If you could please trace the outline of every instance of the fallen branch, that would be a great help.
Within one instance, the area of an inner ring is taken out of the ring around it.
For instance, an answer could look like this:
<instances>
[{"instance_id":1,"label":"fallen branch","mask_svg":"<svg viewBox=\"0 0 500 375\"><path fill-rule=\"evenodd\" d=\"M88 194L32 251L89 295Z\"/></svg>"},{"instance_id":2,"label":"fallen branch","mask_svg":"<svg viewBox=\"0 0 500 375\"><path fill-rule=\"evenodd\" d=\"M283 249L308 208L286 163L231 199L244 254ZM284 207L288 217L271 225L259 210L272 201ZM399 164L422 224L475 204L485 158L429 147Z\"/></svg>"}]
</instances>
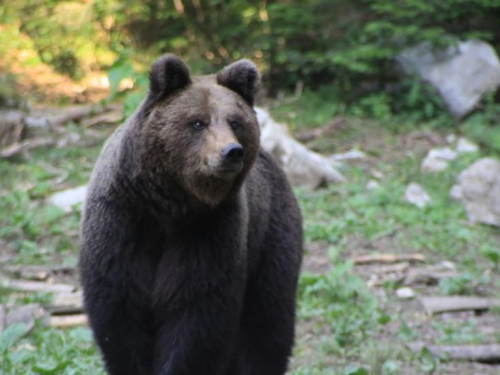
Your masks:
<instances>
[{"instance_id":1,"label":"fallen branch","mask_svg":"<svg viewBox=\"0 0 500 375\"><path fill-rule=\"evenodd\" d=\"M417 253L415 254L403 254L399 255L386 253L382 253L380 254L375 254L355 256L351 258L351 259L355 265L364 265L374 263L386 263L409 262L425 262L425 255Z\"/></svg>"},{"instance_id":2,"label":"fallen branch","mask_svg":"<svg viewBox=\"0 0 500 375\"><path fill-rule=\"evenodd\" d=\"M378 267L372 271L375 274L397 273L402 273L406 271L407 271L410 266L410 262L400 262L402 263L391 264L393 265L382 266Z\"/></svg>"},{"instance_id":3,"label":"fallen branch","mask_svg":"<svg viewBox=\"0 0 500 375\"><path fill-rule=\"evenodd\" d=\"M334 132L335 130L343 128L346 125L345 118L341 116L335 118L327 124L321 127L315 129L304 131L299 133L294 137L298 140L302 142L309 142L317 138L323 137L329 134Z\"/></svg>"},{"instance_id":4,"label":"fallen branch","mask_svg":"<svg viewBox=\"0 0 500 375\"><path fill-rule=\"evenodd\" d=\"M53 315L68 315L80 313L83 311L83 295L81 291L70 293L63 293L55 294L53 299L50 305L46 307Z\"/></svg>"},{"instance_id":5,"label":"fallen branch","mask_svg":"<svg viewBox=\"0 0 500 375\"><path fill-rule=\"evenodd\" d=\"M89 115L92 113L101 113L106 110L107 107L90 105L85 105L83 106L76 106L56 109L57 113L35 113L25 119L25 121L28 127L34 127L50 129L56 131L60 130L59 128L64 124L73 121L77 121L84 117Z\"/></svg>"},{"instance_id":6,"label":"fallen branch","mask_svg":"<svg viewBox=\"0 0 500 375\"><path fill-rule=\"evenodd\" d=\"M55 327L61 328L65 328L83 325L86 325L88 322L87 316L84 314L77 314L79 315L56 316L52 316L50 319L50 326Z\"/></svg>"},{"instance_id":7,"label":"fallen branch","mask_svg":"<svg viewBox=\"0 0 500 375\"><path fill-rule=\"evenodd\" d=\"M27 265L8 265L3 268L4 272L9 274L16 278L22 279L35 280L44 280L51 274L72 274L76 273L76 267L57 265L59 266L53 266Z\"/></svg>"},{"instance_id":8,"label":"fallen branch","mask_svg":"<svg viewBox=\"0 0 500 375\"><path fill-rule=\"evenodd\" d=\"M51 138L39 138L37 139L29 140L19 143L15 143L0 151L0 158L10 158L20 153L39 147L53 145L55 142L55 140Z\"/></svg>"},{"instance_id":9,"label":"fallen branch","mask_svg":"<svg viewBox=\"0 0 500 375\"><path fill-rule=\"evenodd\" d=\"M39 292L60 293L64 292L68 293L72 292L76 289L74 286L66 284L52 284L41 282L31 281L15 280L4 278L0 278L0 286L7 289L11 289L16 290L30 292Z\"/></svg>"},{"instance_id":10,"label":"fallen branch","mask_svg":"<svg viewBox=\"0 0 500 375\"><path fill-rule=\"evenodd\" d=\"M420 343L409 343L407 345L409 349L416 353L420 353L423 347L427 347L434 356L445 359L464 360L486 363L500 363L500 344L478 345L443 346L431 345L427 345Z\"/></svg>"},{"instance_id":11,"label":"fallen branch","mask_svg":"<svg viewBox=\"0 0 500 375\"><path fill-rule=\"evenodd\" d=\"M420 297L419 299L426 312L430 314L434 314L450 312L468 311L471 310L476 311L487 310L494 307L500 306L500 300L496 299L483 298L479 297L470 297L454 296L448 297L434 296Z\"/></svg>"},{"instance_id":12,"label":"fallen branch","mask_svg":"<svg viewBox=\"0 0 500 375\"><path fill-rule=\"evenodd\" d=\"M100 124L114 124L122 121L124 116L122 109L108 112L103 113L82 121L81 124L85 127L91 127Z\"/></svg>"},{"instance_id":13,"label":"fallen branch","mask_svg":"<svg viewBox=\"0 0 500 375\"><path fill-rule=\"evenodd\" d=\"M410 269L407 273L404 280L404 285L436 285L442 278L452 277L456 276L456 272L452 271L442 272L435 271L423 269Z\"/></svg>"}]
</instances>

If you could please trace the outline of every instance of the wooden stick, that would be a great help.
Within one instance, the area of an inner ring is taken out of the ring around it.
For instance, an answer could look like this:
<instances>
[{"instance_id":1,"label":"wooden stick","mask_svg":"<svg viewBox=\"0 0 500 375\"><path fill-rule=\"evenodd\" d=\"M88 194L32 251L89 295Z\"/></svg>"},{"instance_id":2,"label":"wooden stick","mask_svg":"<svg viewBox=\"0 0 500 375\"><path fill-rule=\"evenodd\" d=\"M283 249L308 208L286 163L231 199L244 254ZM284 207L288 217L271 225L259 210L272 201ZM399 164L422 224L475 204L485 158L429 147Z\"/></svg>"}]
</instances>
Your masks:
<instances>
[{"instance_id":1,"label":"wooden stick","mask_svg":"<svg viewBox=\"0 0 500 375\"><path fill-rule=\"evenodd\" d=\"M500 300L487 298L476 297L454 296L447 297L437 296L429 296L425 297L420 297L419 299L424 308L429 314L433 314L449 312L453 312L473 310L479 311L482 310L487 310L496 306L500 306Z\"/></svg>"},{"instance_id":2,"label":"wooden stick","mask_svg":"<svg viewBox=\"0 0 500 375\"><path fill-rule=\"evenodd\" d=\"M82 126L87 127L91 127L100 124L114 124L122 121L124 116L122 110L112 111L103 113L92 117L81 122Z\"/></svg>"},{"instance_id":3,"label":"wooden stick","mask_svg":"<svg viewBox=\"0 0 500 375\"><path fill-rule=\"evenodd\" d=\"M320 137L327 135L329 133L333 133L334 131L343 127L346 125L344 117L340 116L335 118L327 124L321 127L310 130L304 131L299 133L294 137L298 140L302 142L308 142Z\"/></svg>"},{"instance_id":4,"label":"wooden stick","mask_svg":"<svg viewBox=\"0 0 500 375\"><path fill-rule=\"evenodd\" d=\"M15 280L4 278L0 278L0 284L3 288L31 292L50 292L54 293L67 292L72 292L76 289L74 286L66 284L50 284L42 282L29 281L19 280Z\"/></svg>"},{"instance_id":5,"label":"wooden stick","mask_svg":"<svg viewBox=\"0 0 500 375\"><path fill-rule=\"evenodd\" d=\"M385 266L380 266L373 270L372 272L375 274L396 273L402 273L406 271L407 271L410 266L410 262L400 262L402 263L398 263Z\"/></svg>"},{"instance_id":6,"label":"wooden stick","mask_svg":"<svg viewBox=\"0 0 500 375\"><path fill-rule=\"evenodd\" d=\"M4 149L0 150L0 158L9 158L14 156L24 151L30 150L38 147L54 145L55 140L51 138L38 138L40 139L27 140L23 142L19 143L15 143Z\"/></svg>"},{"instance_id":7,"label":"wooden stick","mask_svg":"<svg viewBox=\"0 0 500 375\"><path fill-rule=\"evenodd\" d=\"M83 311L83 295L81 291L69 293L61 293L55 294L51 304L46 307L53 315L68 315L80 313Z\"/></svg>"},{"instance_id":8,"label":"wooden stick","mask_svg":"<svg viewBox=\"0 0 500 375\"><path fill-rule=\"evenodd\" d=\"M385 263L408 262L425 262L425 255L417 253L413 254L397 254L381 253L379 254L373 254L356 256L351 259L355 265L362 265L374 263Z\"/></svg>"},{"instance_id":9,"label":"wooden stick","mask_svg":"<svg viewBox=\"0 0 500 375\"><path fill-rule=\"evenodd\" d=\"M50 317L50 326L55 327L61 328L65 328L77 326L84 325L88 324L88 320L86 314L80 314L76 315L56 316Z\"/></svg>"},{"instance_id":10,"label":"wooden stick","mask_svg":"<svg viewBox=\"0 0 500 375\"><path fill-rule=\"evenodd\" d=\"M406 345L411 351L419 353L425 345L432 354L437 357L459 360L466 360L487 363L496 363L500 362L500 344L478 345L443 346L431 345L427 345L420 343L410 343Z\"/></svg>"}]
</instances>

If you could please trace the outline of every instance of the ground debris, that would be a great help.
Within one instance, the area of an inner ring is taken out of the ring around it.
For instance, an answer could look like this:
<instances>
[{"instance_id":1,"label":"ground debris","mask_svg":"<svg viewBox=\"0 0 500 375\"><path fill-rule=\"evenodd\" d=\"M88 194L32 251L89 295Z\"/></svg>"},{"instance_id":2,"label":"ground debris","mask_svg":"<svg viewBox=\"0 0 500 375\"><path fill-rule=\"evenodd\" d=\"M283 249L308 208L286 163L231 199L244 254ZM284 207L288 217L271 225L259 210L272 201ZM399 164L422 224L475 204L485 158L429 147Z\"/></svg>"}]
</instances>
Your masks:
<instances>
[{"instance_id":1,"label":"ground debris","mask_svg":"<svg viewBox=\"0 0 500 375\"><path fill-rule=\"evenodd\" d=\"M412 262L426 262L425 256L419 253L409 254L399 254L382 253L378 254L372 254L355 256L350 259L356 265L362 265L374 263L385 263Z\"/></svg>"},{"instance_id":2,"label":"ground debris","mask_svg":"<svg viewBox=\"0 0 500 375\"><path fill-rule=\"evenodd\" d=\"M51 266L33 265L9 265L3 267L3 271L13 277L19 279L41 281L45 281L51 276L55 274L72 274L76 273L75 267L65 266L57 266L49 267Z\"/></svg>"},{"instance_id":3,"label":"ground debris","mask_svg":"<svg viewBox=\"0 0 500 375\"><path fill-rule=\"evenodd\" d=\"M464 296L423 296L418 299L426 311L431 315L436 314L450 312L456 312L469 310L478 311L487 310L491 308L500 306L500 300L496 299Z\"/></svg>"},{"instance_id":4,"label":"ground debris","mask_svg":"<svg viewBox=\"0 0 500 375\"><path fill-rule=\"evenodd\" d=\"M68 315L81 313L83 310L83 292L79 291L68 293L61 293L55 294L51 304L46 307L53 315Z\"/></svg>"},{"instance_id":5,"label":"ground debris","mask_svg":"<svg viewBox=\"0 0 500 375\"><path fill-rule=\"evenodd\" d=\"M89 104L91 105L78 105L61 108L47 109L40 111L34 111L24 120L28 127L39 128L45 128L54 130L57 132L60 128L63 125L70 122L78 122L89 115L93 115L95 116L112 110L113 111L117 110L117 106L109 106L95 105Z\"/></svg>"},{"instance_id":6,"label":"ground debris","mask_svg":"<svg viewBox=\"0 0 500 375\"><path fill-rule=\"evenodd\" d=\"M438 284L440 279L451 277L455 277L457 274L453 271L438 271L431 269L424 269L414 268L408 270L405 276L404 281L404 285L434 285Z\"/></svg>"},{"instance_id":7,"label":"ground debris","mask_svg":"<svg viewBox=\"0 0 500 375\"><path fill-rule=\"evenodd\" d=\"M19 142L15 143L4 149L0 150L0 158L4 158L7 159L12 157L20 153L40 147L49 146L55 144L55 139L51 138L47 138L40 138L25 140L27 141Z\"/></svg>"},{"instance_id":8,"label":"ground debris","mask_svg":"<svg viewBox=\"0 0 500 375\"><path fill-rule=\"evenodd\" d=\"M346 126L346 122L344 116L338 116L333 119L325 125L321 127L310 130L303 131L297 134L295 137L298 141L305 142L309 142L317 138L323 137L331 134L335 132L335 130L341 129Z\"/></svg>"},{"instance_id":9,"label":"ground debris","mask_svg":"<svg viewBox=\"0 0 500 375\"><path fill-rule=\"evenodd\" d=\"M122 121L124 116L122 108L118 108L110 111L95 115L81 122L82 126L87 127L91 127L96 125L109 124L114 124L118 123Z\"/></svg>"},{"instance_id":10,"label":"ground debris","mask_svg":"<svg viewBox=\"0 0 500 375\"><path fill-rule=\"evenodd\" d=\"M71 327L84 325L88 324L88 320L86 314L78 314L74 315L56 316L51 316L49 325L53 327L63 328L67 328Z\"/></svg>"},{"instance_id":11,"label":"ground debris","mask_svg":"<svg viewBox=\"0 0 500 375\"><path fill-rule=\"evenodd\" d=\"M39 292L56 293L65 292L67 293L72 292L76 289L75 286L67 284L52 284L43 282L31 281L20 280L16 280L0 277L0 286L3 288L22 291L29 292Z\"/></svg>"},{"instance_id":12,"label":"ground debris","mask_svg":"<svg viewBox=\"0 0 500 375\"><path fill-rule=\"evenodd\" d=\"M410 343L406 346L414 352L419 353L425 346L434 356L445 359L460 360L464 360L487 363L500 363L500 344L476 345L459 345L455 346L435 345L428 345L421 343Z\"/></svg>"},{"instance_id":13,"label":"ground debris","mask_svg":"<svg viewBox=\"0 0 500 375\"><path fill-rule=\"evenodd\" d=\"M403 288L398 288L396 291L396 296L400 299L411 299L415 297L415 292L412 288L406 287L401 287Z\"/></svg>"}]
</instances>

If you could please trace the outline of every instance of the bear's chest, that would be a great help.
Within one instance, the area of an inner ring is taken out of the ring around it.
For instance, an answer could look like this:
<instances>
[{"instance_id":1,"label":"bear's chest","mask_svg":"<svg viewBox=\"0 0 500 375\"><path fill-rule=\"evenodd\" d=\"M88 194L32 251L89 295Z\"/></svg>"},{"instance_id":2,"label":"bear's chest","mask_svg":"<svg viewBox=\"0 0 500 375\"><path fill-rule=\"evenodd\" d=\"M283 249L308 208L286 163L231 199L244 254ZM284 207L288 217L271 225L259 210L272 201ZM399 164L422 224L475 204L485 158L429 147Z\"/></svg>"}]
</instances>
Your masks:
<instances>
[{"instance_id":1,"label":"bear's chest","mask_svg":"<svg viewBox=\"0 0 500 375\"><path fill-rule=\"evenodd\" d=\"M144 289L153 294L153 299L160 295L162 300L180 298L209 293L230 282L245 282L247 270L247 257L246 228L233 220L230 224L222 220L221 224L214 220L209 223L205 222L199 222L192 225L178 225L174 223L163 222L150 218L142 220L137 227L138 231L130 253L132 270L135 281L144 285ZM181 290L183 295L178 295Z\"/></svg>"}]
</instances>

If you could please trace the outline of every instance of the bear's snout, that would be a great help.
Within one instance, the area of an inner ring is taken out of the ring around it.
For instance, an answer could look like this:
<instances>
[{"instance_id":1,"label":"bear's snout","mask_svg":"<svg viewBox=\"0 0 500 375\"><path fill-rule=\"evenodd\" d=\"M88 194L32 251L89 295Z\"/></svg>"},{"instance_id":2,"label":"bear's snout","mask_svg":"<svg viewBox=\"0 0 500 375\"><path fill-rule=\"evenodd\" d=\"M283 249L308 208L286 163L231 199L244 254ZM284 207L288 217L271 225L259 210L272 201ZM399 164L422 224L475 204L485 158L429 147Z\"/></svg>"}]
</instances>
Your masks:
<instances>
[{"instance_id":1,"label":"bear's snout","mask_svg":"<svg viewBox=\"0 0 500 375\"><path fill-rule=\"evenodd\" d=\"M220 151L219 160L219 164L216 169L216 173L230 176L238 174L242 170L244 157L244 150L243 146L237 143L229 143Z\"/></svg>"},{"instance_id":2,"label":"bear's snout","mask_svg":"<svg viewBox=\"0 0 500 375\"><path fill-rule=\"evenodd\" d=\"M242 163L244 154L244 150L242 146L240 144L234 143L229 143L228 145L224 147L221 153L223 163L231 165L231 164L235 164Z\"/></svg>"}]
</instances>

